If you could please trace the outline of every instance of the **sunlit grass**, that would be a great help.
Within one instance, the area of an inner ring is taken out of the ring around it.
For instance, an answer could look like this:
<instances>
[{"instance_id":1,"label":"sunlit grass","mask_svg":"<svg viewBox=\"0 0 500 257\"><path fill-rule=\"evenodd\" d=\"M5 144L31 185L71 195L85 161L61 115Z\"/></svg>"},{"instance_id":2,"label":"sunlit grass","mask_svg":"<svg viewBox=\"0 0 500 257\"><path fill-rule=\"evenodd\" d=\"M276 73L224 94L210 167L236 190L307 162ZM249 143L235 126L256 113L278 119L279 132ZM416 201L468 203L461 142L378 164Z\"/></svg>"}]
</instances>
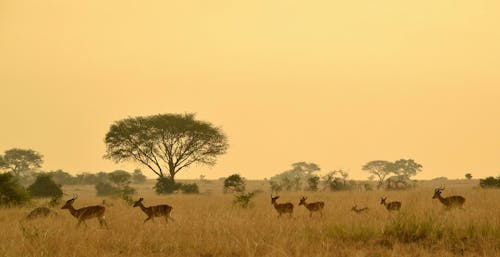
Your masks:
<instances>
[{"instance_id":1,"label":"sunlit grass","mask_svg":"<svg viewBox=\"0 0 500 257\"><path fill-rule=\"evenodd\" d=\"M110 230L100 229L96 219L87 221L88 227L76 227L77 220L66 210L57 210L59 217L38 219L30 222L19 222L29 212L29 208L0 209L0 256L147 256L238 256L242 257L259 256L460 256L463 251L464 256L496 256L500 249L500 219L497 208L500 197L500 191L475 189L471 187L449 188L444 196L457 192L467 199L463 210L444 211L440 202L431 199L433 191L426 188L404 191L380 192L350 192L286 193L281 195L280 202L291 201L295 206L293 218L278 216L271 204L269 193L258 193L253 200L253 205L245 209L239 208L233 204L233 196L220 194L214 189L212 194L157 196L145 185L139 190L146 206L165 203L174 207L172 215L176 222L166 223L164 219L157 218L152 222L142 223L146 216L139 208L133 208L121 200L113 199L113 206L107 208L106 215ZM67 187L65 193L79 193L79 198L75 203L76 208L101 203L102 199L95 197L91 187ZM312 201L321 200L325 202L324 218L314 215L311 219L306 208L297 204L303 193ZM400 213L390 213L379 203L381 194L388 196L388 200L398 200L403 203ZM370 208L367 213L359 214L349 211L354 204Z\"/></svg>"}]
</instances>

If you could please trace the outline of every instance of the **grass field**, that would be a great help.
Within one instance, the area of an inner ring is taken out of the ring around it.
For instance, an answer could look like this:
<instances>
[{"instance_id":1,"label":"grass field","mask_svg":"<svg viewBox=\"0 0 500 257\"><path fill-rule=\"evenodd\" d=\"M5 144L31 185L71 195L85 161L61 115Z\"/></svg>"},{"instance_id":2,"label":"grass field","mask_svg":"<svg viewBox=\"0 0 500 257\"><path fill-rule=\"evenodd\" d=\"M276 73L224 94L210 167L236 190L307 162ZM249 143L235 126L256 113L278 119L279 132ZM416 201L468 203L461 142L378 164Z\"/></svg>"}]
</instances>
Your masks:
<instances>
[{"instance_id":1,"label":"grass field","mask_svg":"<svg viewBox=\"0 0 500 257\"><path fill-rule=\"evenodd\" d=\"M152 192L150 184L138 186L139 196L144 197L146 206L164 203L173 206L172 216L176 221L167 223L162 218L143 224L146 215L138 208L133 208L120 199L111 199L113 206L107 207L106 216L110 230L100 229L96 219L87 221L88 226L76 227L77 220L66 210L56 209L59 216L28 221L20 221L32 209L27 207L20 208L0 209L0 256L10 257L29 256L67 257L78 256L194 256L207 257L228 256L232 257L269 256L371 256L500 256L500 190L478 190L472 183L449 184L442 195L460 194L466 198L464 210L444 211L440 202L432 199L433 185L429 184L407 191L395 191L292 193L282 194L278 202L291 201L295 206L293 218L283 217L277 219L277 213L271 204L268 191L256 195L250 208L243 209L232 206L232 195L220 193L221 185L219 180L200 187L203 194L158 196ZM79 197L74 204L76 208L102 203L102 198L96 197L92 186L63 187L66 194L78 193ZM320 200L325 202L324 217L314 216L310 219L306 208L297 205L303 193L312 201ZM387 195L389 200L398 200L403 203L400 213L389 213L379 204L381 195ZM362 207L366 206L370 208L366 214L355 214L349 210L355 203ZM252 189L265 189L265 182L253 182L248 185Z\"/></svg>"}]
</instances>

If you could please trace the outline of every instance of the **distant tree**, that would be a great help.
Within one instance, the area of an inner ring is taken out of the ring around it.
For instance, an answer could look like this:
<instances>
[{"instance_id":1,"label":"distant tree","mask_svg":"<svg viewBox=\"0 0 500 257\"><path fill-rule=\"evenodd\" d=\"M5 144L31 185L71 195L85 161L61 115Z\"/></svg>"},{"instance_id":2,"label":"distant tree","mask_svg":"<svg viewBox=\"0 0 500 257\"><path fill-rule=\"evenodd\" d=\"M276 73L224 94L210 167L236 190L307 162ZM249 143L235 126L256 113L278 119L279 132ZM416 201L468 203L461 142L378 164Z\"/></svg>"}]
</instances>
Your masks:
<instances>
[{"instance_id":1,"label":"distant tree","mask_svg":"<svg viewBox=\"0 0 500 257\"><path fill-rule=\"evenodd\" d=\"M147 178L142 172L140 169L135 169L132 175L132 180L134 183L141 184L146 182Z\"/></svg>"},{"instance_id":2,"label":"distant tree","mask_svg":"<svg viewBox=\"0 0 500 257\"><path fill-rule=\"evenodd\" d=\"M320 182L320 177L318 176L312 176L307 179L308 186L308 190L312 191L316 191L318 190L319 180Z\"/></svg>"},{"instance_id":3,"label":"distant tree","mask_svg":"<svg viewBox=\"0 0 500 257\"><path fill-rule=\"evenodd\" d=\"M31 196L38 197L51 197L58 198L62 196L63 192L61 188L61 185L55 183L50 174L39 174L36 178L35 182L28 187L27 189Z\"/></svg>"},{"instance_id":4,"label":"distant tree","mask_svg":"<svg viewBox=\"0 0 500 257\"><path fill-rule=\"evenodd\" d=\"M397 176L401 176L405 177L409 179L410 177L414 176L419 172L422 170L422 165L415 162L414 160L410 159L402 159L395 161L391 168L392 168L392 172L396 174Z\"/></svg>"},{"instance_id":5,"label":"distant tree","mask_svg":"<svg viewBox=\"0 0 500 257\"><path fill-rule=\"evenodd\" d=\"M5 206L16 205L25 203L29 201L30 197L27 191L21 186L16 178L13 174L9 173L0 173L0 206Z\"/></svg>"},{"instance_id":6,"label":"distant tree","mask_svg":"<svg viewBox=\"0 0 500 257\"><path fill-rule=\"evenodd\" d=\"M491 176L484 179L480 179L480 187L483 188L500 188L500 176L499 176L496 178L495 178L492 176Z\"/></svg>"},{"instance_id":7,"label":"distant tree","mask_svg":"<svg viewBox=\"0 0 500 257\"><path fill-rule=\"evenodd\" d=\"M73 176L67 172L64 171L60 169L59 170L47 172L46 174L50 175L56 184L69 185L77 184L76 183L76 177Z\"/></svg>"},{"instance_id":8,"label":"distant tree","mask_svg":"<svg viewBox=\"0 0 500 257\"><path fill-rule=\"evenodd\" d=\"M393 171L393 165L391 162L382 160L374 160L376 161L371 161L365 164L362 168L362 170L366 171L373 175L377 177L379 181L377 187L379 190L382 186L384 182L386 177Z\"/></svg>"},{"instance_id":9,"label":"distant tree","mask_svg":"<svg viewBox=\"0 0 500 257\"><path fill-rule=\"evenodd\" d=\"M225 153L228 147L227 138L221 129L214 126L208 122L196 120L194 114L160 114L149 116L123 119L112 124L110 129L105 138L107 152L104 157L119 162L133 160L148 168L162 180L165 175L164 170L168 170L169 178L173 181L176 174L182 170L196 163L208 165L215 165L216 157Z\"/></svg>"},{"instance_id":10,"label":"distant tree","mask_svg":"<svg viewBox=\"0 0 500 257\"><path fill-rule=\"evenodd\" d=\"M466 179L471 180L473 176L472 175L471 173L466 173L465 175Z\"/></svg>"},{"instance_id":11,"label":"distant tree","mask_svg":"<svg viewBox=\"0 0 500 257\"><path fill-rule=\"evenodd\" d=\"M244 192L246 184L245 179L238 174L233 174L224 180L224 185L223 189L224 193L231 192Z\"/></svg>"},{"instance_id":12,"label":"distant tree","mask_svg":"<svg viewBox=\"0 0 500 257\"><path fill-rule=\"evenodd\" d=\"M297 191L302 189L302 184L307 182L308 179L312 176L314 176L314 173L320 170L319 166L314 163L298 162L292 164L292 169L281 173L272 177L269 182L273 190L278 190L276 189L283 190L291 191L293 190Z\"/></svg>"},{"instance_id":13,"label":"distant tree","mask_svg":"<svg viewBox=\"0 0 500 257\"><path fill-rule=\"evenodd\" d=\"M29 171L33 169L40 168L43 162L43 155L33 150L29 149L24 149L12 148L14 149L7 150L1 158L0 161L0 168L10 172L18 178L24 173Z\"/></svg>"},{"instance_id":14,"label":"distant tree","mask_svg":"<svg viewBox=\"0 0 500 257\"><path fill-rule=\"evenodd\" d=\"M351 185L347 185L346 180L349 175L346 171L340 169L338 170L334 170L330 172L323 176L323 184L332 191L345 190L351 189Z\"/></svg>"},{"instance_id":15,"label":"distant tree","mask_svg":"<svg viewBox=\"0 0 500 257\"><path fill-rule=\"evenodd\" d=\"M108 179L117 186L120 187L122 187L128 185L131 181L132 175L129 173L123 170L116 170L108 174Z\"/></svg>"}]
</instances>

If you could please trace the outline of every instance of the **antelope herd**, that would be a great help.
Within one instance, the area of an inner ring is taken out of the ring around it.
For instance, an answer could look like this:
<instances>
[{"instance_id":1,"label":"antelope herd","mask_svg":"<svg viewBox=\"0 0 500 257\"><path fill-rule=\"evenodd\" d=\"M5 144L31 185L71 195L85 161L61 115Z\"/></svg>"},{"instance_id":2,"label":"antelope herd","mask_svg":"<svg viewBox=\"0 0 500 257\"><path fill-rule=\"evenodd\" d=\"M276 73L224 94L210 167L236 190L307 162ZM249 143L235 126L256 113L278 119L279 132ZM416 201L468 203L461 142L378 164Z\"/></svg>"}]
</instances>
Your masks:
<instances>
[{"instance_id":1,"label":"antelope herd","mask_svg":"<svg viewBox=\"0 0 500 257\"><path fill-rule=\"evenodd\" d=\"M67 201L61 209L68 209L71 215L78 219L77 227L82 223L87 226L85 221L93 218L97 218L101 227L108 228L105 216L105 206L99 205L91 206L75 209L72 205L78 197L75 195ZM144 223L156 217L164 217L165 221L174 220L171 216L172 207L165 204L146 207L142 203L145 198L141 198L133 204L133 207L139 207L147 216ZM444 206L446 211L454 208L463 209L465 198L457 195L445 197L440 196L445 187L440 187L435 189L432 199L438 199ZM271 195L271 203L278 213L278 217L287 214L291 217L293 214L294 206L291 202L281 203L276 202L280 197ZM316 211L322 218L325 203L322 201L307 203L307 198L303 196L297 205L303 205L309 212L310 218ZM37 207L24 218L28 220L40 217L57 216L57 213L45 207ZM381 197L380 204L384 206L389 212L400 210L402 205L400 201L387 202L387 197ZM350 210L358 214L368 212L368 207L359 208L355 204ZM103 201L103 205L110 206L107 202Z\"/></svg>"}]
</instances>

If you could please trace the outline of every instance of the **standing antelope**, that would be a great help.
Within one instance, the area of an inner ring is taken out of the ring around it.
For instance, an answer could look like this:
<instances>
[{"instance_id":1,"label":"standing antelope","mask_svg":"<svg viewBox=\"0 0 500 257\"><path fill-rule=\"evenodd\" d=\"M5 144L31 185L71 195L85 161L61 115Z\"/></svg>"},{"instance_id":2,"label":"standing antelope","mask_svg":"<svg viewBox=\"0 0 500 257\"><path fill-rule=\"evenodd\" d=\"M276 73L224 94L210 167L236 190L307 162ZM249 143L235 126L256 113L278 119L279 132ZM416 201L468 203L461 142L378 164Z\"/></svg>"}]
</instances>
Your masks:
<instances>
[{"instance_id":1,"label":"standing antelope","mask_svg":"<svg viewBox=\"0 0 500 257\"><path fill-rule=\"evenodd\" d=\"M82 223L86 226L87 226L85 220L93 218L97 218L99 221L101 227L105 227L108 228L105 218L104 214L105 212L105 207L103 206L98 205L85 207L79 209L75 209L73 206L74 201L76 200L78 196L74 195L74 197L66 202L64 206L60 209L68 209L72 215L78 219L77 227L78 226Z\"/></svg>"},{"instance_id":2,"label":"standing antelope","mask_svg":"<svg viewBox=\"0 0 500 257\"><path fill-rule=\"evenodd\" d=\"M443 198L441 195L443 189L444 191L445 187L435 188L435 192L432 198L433 199L438 198L441 203L445 205L446 209L457 208L462 208L463 205L465 201L465 198L461 196L456 195Z\"/></svg>"},{"instance_id":3,"label":"standing antelope","mask_svg":"<svg viewBox=\"0 0 500 257\"><path fill-rule=\"evenodd\" d=\"M368 207L363 207L365 208L358 209L357 205L354 205L351 209L351 211L353 211L359 214L360 213L366 212L368 211Z\"/></svg>"},{"instance_id":4,"label":"standing antelope","mask_svg":"<svg viewBox=\"0 0 500 257\"><path fill-rule=\"evenodd\" d=\"M292 216L294 206L293 204L289 202L285 203L281 203L279 204L275 201L280 197L278 196L273 197L271 194L271 203L278 212L279 213L279 217L284 213L289 213L290 217Z\"/></svg>"},{"instance_id":5,"label":"standing antelope","mask_svg":"<svg viewBox=\"0 0 500 257\"><path fill-rule=\"evenodd\" d=\"M397 201L395 201L387 203L386 201L387 197L382 197L381 200L380 204L385 205L386 209L389 211L399 211L401 207L401 202Z\"/></svg>"},{"instance_id":6,"label":"standing antelope","mask_svg":"<svg viewBox=\"0 0 500 257\"><path fill-rule=\"evenodd\" d=\"M171 206L167 205L158 205L154 206L146 207L142 204L143 198L140 198L139 200L134 203L133 207L135 207L139 206L144 213L148 216L144 221L144 223L149 220L155 217L165 216L165 220L167 223L169 218L173 221L175 220L170 216L173 208Z\"/></svg>"},{"instance_id":7,"label":"standing antelope","mask_svg":"<svg viewBox=\"0 0 500 257\"><path fill-rule=\"evenodd\" d=\"M322 217L323 215L324 202L322 202L322 201L310 203L306 203L307 198L306 197L302 197L298 205L303 205L309 210L310 214L309 216L312 217L313 212L319 212Z\"/></svg>"}]
</instances>

